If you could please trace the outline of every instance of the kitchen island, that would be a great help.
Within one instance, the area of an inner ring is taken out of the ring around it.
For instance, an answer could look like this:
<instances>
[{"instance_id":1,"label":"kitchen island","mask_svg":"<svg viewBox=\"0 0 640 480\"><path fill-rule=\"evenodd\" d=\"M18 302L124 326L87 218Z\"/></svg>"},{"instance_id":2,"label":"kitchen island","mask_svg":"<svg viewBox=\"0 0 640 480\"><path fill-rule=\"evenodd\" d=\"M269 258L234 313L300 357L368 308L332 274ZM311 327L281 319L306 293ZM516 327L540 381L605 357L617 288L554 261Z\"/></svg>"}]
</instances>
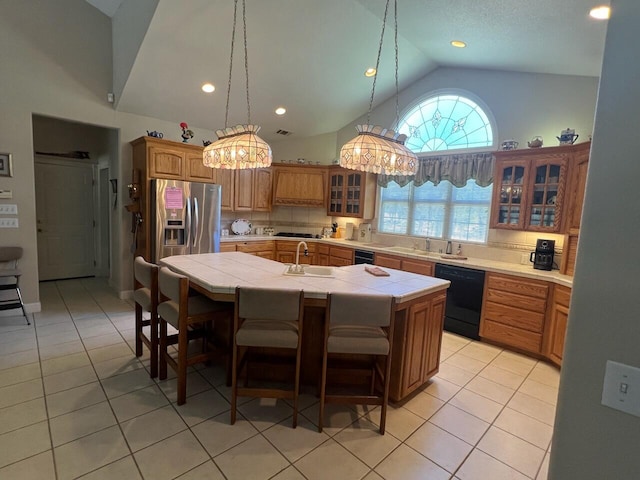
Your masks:
<instances>
[{"instance_id":1,"label":"kitchen island","mask_svg":"<svg viewBox=\"0 0 640 480\"><path fill-rule=\"evenodd\" d=\"M189 277L192 287L211 298L219 301L234 302L235 286L246 286L304 290L305 304L305 320L303 336L303 362L301 379L304 384L315 386L320 373L322 350L322 327L327 294L333 292L380 294L390 294L394 296L396 304L390 397L394 401L401 401L424 384L438 372L446 296L449 281L388 268L384 269L390 276L376 277L365 271L365 265L354 265L342 267L333 267L330 277L320 276L301 276L283 275L288 268L285 264L240 252L220 253L174 256L161 259L160 264Z\"/></svg>"}]
</instances>

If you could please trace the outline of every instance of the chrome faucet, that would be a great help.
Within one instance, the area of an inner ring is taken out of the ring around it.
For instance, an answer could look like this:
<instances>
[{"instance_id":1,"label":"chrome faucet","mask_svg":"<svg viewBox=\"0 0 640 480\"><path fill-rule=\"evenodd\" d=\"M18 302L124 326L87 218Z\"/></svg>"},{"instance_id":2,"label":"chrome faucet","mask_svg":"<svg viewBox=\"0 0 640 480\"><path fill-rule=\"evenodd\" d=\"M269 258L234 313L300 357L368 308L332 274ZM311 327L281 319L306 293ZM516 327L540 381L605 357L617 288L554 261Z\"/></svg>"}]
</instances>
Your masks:
<instances>
[{"instance_id":1,"label":"chrome faucet","mask_svg":"<svg viewBox=\"0 0 640 480\"><path fill-rule=\"evenodd\" d=\"M302 272L303 270L302 266L299 263L300 247L304 245L304 256L308 256L308 247L305 241L300 241L297 246L296 253L296 260L294 272Z\"/></svg>"}]
</instances>

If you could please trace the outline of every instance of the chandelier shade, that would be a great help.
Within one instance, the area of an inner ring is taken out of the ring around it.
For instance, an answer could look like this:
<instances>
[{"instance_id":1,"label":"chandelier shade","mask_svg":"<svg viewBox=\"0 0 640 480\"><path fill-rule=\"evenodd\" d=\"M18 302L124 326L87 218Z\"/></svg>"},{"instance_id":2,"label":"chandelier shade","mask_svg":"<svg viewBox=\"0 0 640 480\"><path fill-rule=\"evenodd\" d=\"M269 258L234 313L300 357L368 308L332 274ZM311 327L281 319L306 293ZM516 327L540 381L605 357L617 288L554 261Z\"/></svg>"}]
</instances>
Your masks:
<instances>
[{"instance_id":1,"label":"chandelier shade","mask_svg":"<svg viewBox=\"0 0 640 480\"><path fill-rule=\"evenodd\" d=\"M345 168L380 174L409 176L417 174L418 160L416 155L404 145L406 135L397 133L390 129L384 129L383 127L370 125L369 121L373 103L377 74L373 78L372 88L366 125L357 125L358 136L346 143L341 149L339 164ZM399 113L398 98L399 94L398 81L397 0L394 0L394 36L395 58L395 88L396 124L399 119ZM379 73L379 66L382 49L387 16L390 0L387 0L382 23L382 28L375 70Z\"/></svg>"},{"instance_id":2,"label":"chandelier shade","mask_svg":"<svg viewBox=\"0 0 640 480\"><path fill-rule=\"evenodd\" d=\"M379 126L365 125L358 125L356 128L358 132L358 136L348 142L341 148L340 157L340 165L345 168L379 174L394 175L415 175L418 165L418 157L403 144L407 136Z\"/></svg>"},{"instance_id":3,"label":"chandelier shade","mask_svg":"<svg viewBox=\"0 0 640 480\"><path fill-rule=\"evenodd\" d=\"M213 168L228 169L238 169L261 168L270 166L272 162L272 153L269 145L256 134L261 128L255 125L239 125L216 131L219 139L205 148L203 154L203 165Z\"/></svg>"}]
</instances>

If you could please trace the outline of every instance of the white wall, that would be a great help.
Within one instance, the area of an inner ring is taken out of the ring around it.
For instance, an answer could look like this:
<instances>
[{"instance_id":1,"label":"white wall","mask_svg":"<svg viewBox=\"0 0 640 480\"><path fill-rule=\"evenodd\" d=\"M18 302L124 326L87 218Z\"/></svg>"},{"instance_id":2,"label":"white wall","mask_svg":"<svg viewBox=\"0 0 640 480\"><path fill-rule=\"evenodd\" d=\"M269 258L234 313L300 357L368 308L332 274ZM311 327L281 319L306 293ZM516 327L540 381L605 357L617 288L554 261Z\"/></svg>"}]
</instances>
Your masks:
<instances>
[{"instance_id":1,"label":"white wall","mask_svg":"<svg viewBox=\"0 0 640 480\"><path fill-rule=\"evenodd\" d=\"M303 158L308 161L317 162L321 164L331 164L334 159L338 158L336 154L336 148L337 133L335 132L304 138L300 138L284 139L280 141L270 143L272 150L274 162L280 162L284 160L290 160L295 161L299 158Z\"/></svg>"},{"instance_id":2,"label":"white wall","mask_svg":"<svg viewBox=\"0 0 640 480\"><path fill-rule=\"evenodd\" d=\"M584 206L567 336L561 378L555 430L551 452L550 479L640 479L640 418L600 405L605 364L608 359L640 368L640 306L639 285L640 263L637 246L640 235L640 196L638 188L640 165L638 158L637 122L633 121L640 109L640 69L634 44L640 24L640 3L636 0L611 0L612 14L608 29Z\"/></svg>"}]
</instances>

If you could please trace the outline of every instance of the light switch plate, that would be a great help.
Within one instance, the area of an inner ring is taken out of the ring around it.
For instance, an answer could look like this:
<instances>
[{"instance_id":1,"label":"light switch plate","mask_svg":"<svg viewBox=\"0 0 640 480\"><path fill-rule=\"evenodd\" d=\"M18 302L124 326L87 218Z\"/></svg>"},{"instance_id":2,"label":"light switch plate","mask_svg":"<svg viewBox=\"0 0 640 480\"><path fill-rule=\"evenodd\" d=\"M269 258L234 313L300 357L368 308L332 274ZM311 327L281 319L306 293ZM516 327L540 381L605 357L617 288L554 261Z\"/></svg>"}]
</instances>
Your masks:
<instances>
[{"instance_id":1,"label":"light switch plate","mask_svg":"<svg viewBox=\"0 0 640 480\"><path fill-rule=\"evenodd\" d=\"M621 411L640 417L640 368L635 367L609 360L606 365L602 397L602 404Z\"/></svg>"},{"instance_id":2,"label":"light switch plate","mask_svg":"<svg viewBox=\"0 0 640 480\"><path fill-rule=\"evenodd\" d=\"M0 189L0 199L11 199L12 197L12 190L6 190Z\"/></svg>"},{"instance_id":3,"label":"light switch plate","mask_svg":"<svg viewBox=\"0 0 640 480\"><path fill-rule=\"evenodd\" d=\"M17 205L15 204L0 204L0 215L17 215L18 213Z\"/></svg>"},{"instance_id":4,"label":"light switch plate","mask_svg":"<svg viewBox=\"0 0 640 480\"><path fill-rule=\"evenodd\" d=\"M18 218L0 218L0 228L18 228L19 226Z\"/></svg>"}]
</instances>

